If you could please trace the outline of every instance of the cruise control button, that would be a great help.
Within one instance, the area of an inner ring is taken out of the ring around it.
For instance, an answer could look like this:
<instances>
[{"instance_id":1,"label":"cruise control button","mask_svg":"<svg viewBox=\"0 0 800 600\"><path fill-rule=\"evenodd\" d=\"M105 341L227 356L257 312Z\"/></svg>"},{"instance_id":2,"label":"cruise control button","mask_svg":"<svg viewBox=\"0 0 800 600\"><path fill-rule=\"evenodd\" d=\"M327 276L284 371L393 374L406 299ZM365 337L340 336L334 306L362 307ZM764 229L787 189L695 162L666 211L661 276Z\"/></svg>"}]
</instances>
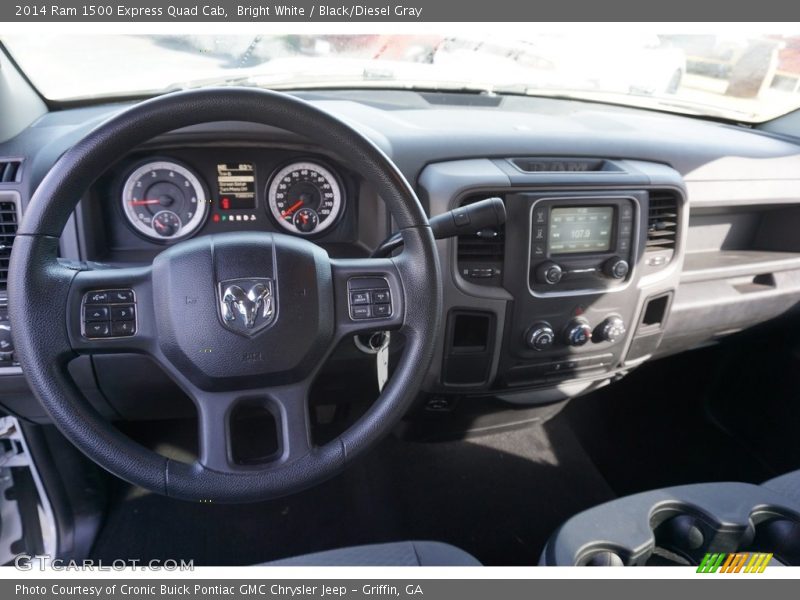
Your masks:
<instances>
[{"instance_id":1,"label":"cruise control button","mask_svg":"<svg viewBox=\"0 0 800 600\"><path fill-rule=\"evenodd\" d=\"M135 309L133 305L125 305L121 306L111 306L111 316L112 320L117 321L127 321L134 320L135 316Z\"/></svg>"},{"instance_id":2,"label":"cruise control button","mask_svg":"<svg viewBox=\"0 0 800 600\"><path fill-rule=\"evenodd\" d=\"M109 308L104 306L87 306L85 309L85 321L90 322L105 321L109 320Z\"/></svg>"},{"instance_id":3,"label":"cruise control button","mask_svg":"<svg viewBox=\"0 0 800 600\"><path fill-rule=\"evenodd\" d=\"M356 292L351 292L350 299L352 305L357 305L370 304L371 301L370 292L366 291L358 291Z\"/></svg>"},{"instance_id":4,"label":"cruise control button","mask_svg":"<svg viewBox=\"0 0 800 600\"><path fill-rule=\"evenodd\" d=\"M134 298L133 291L131 290L116 290L109 293L109 302L116 303L133 302Z\"/></svg>"},{"instance_id":5,"label":"cruise control button","mask_svg":"<svg viewBox=\"0 0 800 600\"><path fill-rule=\"evenodd\" d=\"M377 290L372 292L373 302L377 304L383 304L390 303L391 299L389 290Z\"/></svg>"},{"instance_id":6,"label":"cruise control button","mask_svg":"<svg viewBox=\"0 0 800 600\"><path fill-rule=\"evenodd\" d=\"M353 319L366 319L371 317L372 315L371 309L372 307L368 305L356 305L351 308L351 314Z\"/></svg>"},{"instance_id":7,"label":"cruise control button","mask_svg":"<svg viewBox=\"0 0 800 600\"><path fill-rule=\"evenodd\" d=\"M135 334L135 323L132 321L114 321L111 327L112 331L112 335L116 337L123 336L129 336Z\"/></svg>"},{"instance_id":8,"label":"cruise control button","mask_svg":"<svg viewBox=\"0 0 800 600\"><path fill-rule=\"evenodd\" d=\"M108 292L90 292L86 294L85 299L86 304L104 304L108 302Z\"/></svg>"},{"instance_id":9,"label":"cruise control button","mask_svg":"<svg viewBox=\"0 0 800 600\"><path fill-rule=\"evenodd\" d=\"M85 333L87 338L98 338L109 337L111 334L111 328L109 322L96 322L85 324Z\"/></svg>"},{"instance_id":10,"label":"cruise control button","mask_svg":"<svg viewBox=\"0 0 800 600\"><path fill-rule=\"evenodd\" d=\"M391 306L388 304L376 304L373 308L373 316L378 317L383 317L391 315Z\"/></svg>"}]
</instances>

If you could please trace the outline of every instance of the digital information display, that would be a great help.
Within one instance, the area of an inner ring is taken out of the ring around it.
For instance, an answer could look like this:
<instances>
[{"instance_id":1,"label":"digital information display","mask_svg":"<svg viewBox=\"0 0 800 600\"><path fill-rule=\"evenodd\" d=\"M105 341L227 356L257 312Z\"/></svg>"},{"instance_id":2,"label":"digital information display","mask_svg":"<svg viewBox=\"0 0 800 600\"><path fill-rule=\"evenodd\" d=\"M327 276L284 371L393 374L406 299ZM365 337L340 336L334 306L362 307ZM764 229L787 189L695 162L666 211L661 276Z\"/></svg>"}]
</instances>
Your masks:
<instances>
[{"instance_id":1,"label":"digital information display","mask_svg":"<svg viewBox=\"0 0 800 600\"><path fill-rule=\"evenodd\" d=\"M610 248L613 223L614 208L609 206L585 207L553 208L550 215L550 224L548 240L548 249L550 254L559 254L608 251Z\"/></svg>"},{"instance_id":2,"label":"digital information display","mask_svg":"<svg viewBox=\"0 0 800 600\"><path fill-rule=\"evenodd\" d=\"M248 163L224 163L217 165L217 174L219 197L219 208L223 210L244 209L254 209L256 205L256 194L254 164Z\"/></svg>"}]
</instances>

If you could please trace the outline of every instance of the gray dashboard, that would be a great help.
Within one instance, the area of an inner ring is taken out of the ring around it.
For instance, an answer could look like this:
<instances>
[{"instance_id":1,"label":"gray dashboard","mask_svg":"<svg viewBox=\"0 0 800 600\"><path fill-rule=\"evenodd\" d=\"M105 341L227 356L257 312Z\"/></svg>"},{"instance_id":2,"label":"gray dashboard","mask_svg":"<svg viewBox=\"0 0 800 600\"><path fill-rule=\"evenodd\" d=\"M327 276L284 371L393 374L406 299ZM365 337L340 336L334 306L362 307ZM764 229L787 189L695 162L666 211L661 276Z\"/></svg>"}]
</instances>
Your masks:
<instances>
[{"instance_id":1,"label":"gray dashboard","mask_svg":"<svg viewBox=\"0 0 800 600\"><path fill-rule=\"evenodd\" d=\"M297 94L358 128L390 156L413 185L431 217L482 197L500 196L510 217L488 254L471 240L453 239L438 242L444 277L446 318L439 336L438 360L432 365L424 388L427 394L492 395L517 403L550 402L602 386L651 358L691 348L791 311L800 297L800 240L793 234L800 222L800 146L775 136L733 125L609 105L548 98L354 90ZM136 160L159 155L210 165L227 157L270 156L275 164L294 156L315 156L336 166L353 198L342 221L318 242L332 254L364 256L391 232L392 224L374 191L331 152L280 130L234 122L210 124L176 131L155 140L103 175L87 193L61 240L62 258L122 264L150 261L162 248L121 229L119 215L108 208L118 194L118 181ZM0 156L23 160L18 180L0 184L0 194L15 195L22 213L35 187L60 154L98 123L126 107L122 103L49 112L14 138L0 144ZM613 208L611 243L604 253L568 255L541 249L541 260L533 256L534 207L546 207L551 220L559 207L584 208L595 206ZM0 367L3 383L0 402L24 417L42 418L16 369L7 362ZM83 379L88 395L111 396L98 365L88 367ZM552 327L555 343L544 348L525 346L532 327L543 322ZM576 318L594 330L588 344L561 343ZM568 274L564 283L544 284L539 274L544 263L555 263ZM624 330L614 342L594 337L611 316L624 322ZM654 225L669 223L673 233L667 254L655 247ZM629 270L619 281L601 275L610 259L629 262ZM465 259L468 245L480 255Z\"/></svg>"}]
</instances>

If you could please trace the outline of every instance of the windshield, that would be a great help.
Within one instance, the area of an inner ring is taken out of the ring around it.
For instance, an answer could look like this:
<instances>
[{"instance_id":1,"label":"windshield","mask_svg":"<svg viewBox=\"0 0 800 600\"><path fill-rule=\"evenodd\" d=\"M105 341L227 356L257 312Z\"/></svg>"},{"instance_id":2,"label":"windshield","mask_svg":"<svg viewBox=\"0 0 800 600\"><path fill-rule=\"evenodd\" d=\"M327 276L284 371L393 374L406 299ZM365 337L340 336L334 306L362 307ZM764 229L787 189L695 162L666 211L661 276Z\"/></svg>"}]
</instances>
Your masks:
<instances>
[{"instance_id":1,"label":"windshield","mask_svg":"<svg viewBox=\"0 0 800 600\"><path fill-rule=\"evenodd\" d=\"M60 101L104 97L152 95L170 90L209 85L249 85L280 89L367 87L452 90L575 97L748 122L764 121L800 107L800 35L723 36L719 35L588 34L583 30L579 35L533 33L523 39L467 35L6 35L1 41L40 92L50 100Z\"/></svg>"}]
</instances>

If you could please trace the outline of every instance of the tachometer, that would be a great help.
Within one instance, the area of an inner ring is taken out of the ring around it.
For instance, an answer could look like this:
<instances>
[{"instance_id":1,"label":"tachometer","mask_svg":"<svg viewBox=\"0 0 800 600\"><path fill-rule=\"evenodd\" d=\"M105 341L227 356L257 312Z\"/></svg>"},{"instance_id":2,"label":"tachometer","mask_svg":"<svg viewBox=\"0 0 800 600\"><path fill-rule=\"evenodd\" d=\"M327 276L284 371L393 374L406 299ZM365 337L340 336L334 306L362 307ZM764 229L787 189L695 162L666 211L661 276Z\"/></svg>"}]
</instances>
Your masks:
<instances>
[{"instance_id":1,"label":"tachometer","mask_svg":"<svg viewBox=\"0 0 800 600\"><path fill-rule=\"evenodd\" d=\"M315 162L305 161L291 164L279 170L272 178L267 189L268 204L270 212L279 225L293 233L308 235L319 233L327 229L334 224L341 211L343 204L343 193L337 177L327 168Z\"/></svg>"},{"instance_id":2,"label":"tachometer","mask_svg":"<svg viewBox=\"0 0 800 600\"><path fill-rule=\"evenodd\" d=\"M148 238L160 240L173 240L185 238L197 231L204 222L208 212L208 204L204 188L197 176L188 168L172 161L153 161L142 165L132 172L123 185L122 198L123 212L134 229Z\"/></svg>"}]
</instances>

